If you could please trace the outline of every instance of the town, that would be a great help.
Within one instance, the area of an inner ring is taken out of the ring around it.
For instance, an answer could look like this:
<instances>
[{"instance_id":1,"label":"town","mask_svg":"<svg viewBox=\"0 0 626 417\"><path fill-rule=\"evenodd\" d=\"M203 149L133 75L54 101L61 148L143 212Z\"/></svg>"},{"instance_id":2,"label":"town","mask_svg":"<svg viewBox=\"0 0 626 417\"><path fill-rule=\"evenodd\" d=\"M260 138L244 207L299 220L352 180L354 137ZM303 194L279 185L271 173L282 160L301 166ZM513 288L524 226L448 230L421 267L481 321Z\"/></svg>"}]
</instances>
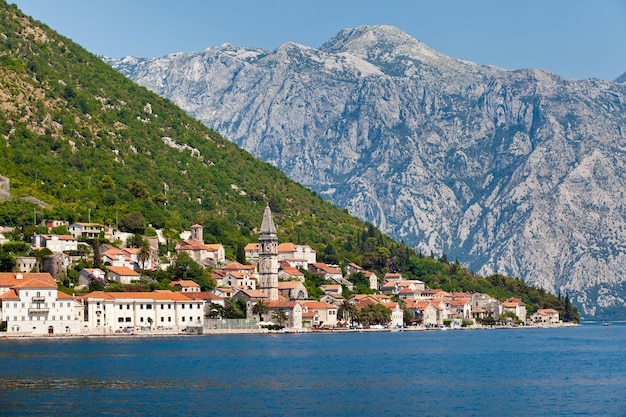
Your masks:
<instances>
[{"instance_id":1,"label":"town","mask_svg":"<svg viewBox=\"0 0 626 417\"><path fill-rule=\"evenodd\" d=\"M401 273L387 273L380 277L351 262L341 267L317 262L315 250L306 245L280 242L269 205L265 209L258 240L244 247L246 264L226 259L223 245L203 243L203 226L195 223L176 246L177 255L184 254L203 268L209 267L216 286L210 291L204 291L199 283L188 278L170 282L168 290L138 291L104 291L104 283L128 285L142 281L141 271L165 267L157 263L156 248L159 238L149 239L150 248L119 247L103 244L99 251L102 268L82 268L73 296L60 290L56 277L65 275L74 260L66 254L79 252L80 239L98 237L105 232L105 225L87 222L68 225L69 235L37 234L32 237L32 251L46 248L52 253L41 266L36 256L17 258L16 272L0 272L0 321L6 336L108 335L125 334L203 334L215 332L302 332L306 331L444 329L479 328L486 326L553 325L562 322L555 309L540 309L528 317L525 304L518 298L499 300L483 293L453 293L427 288L423 281L404 279ZM312 298L304 284L307 273L320 278L321 297ZM355 277L366 281L369 292L343 297L344 289L354 290ZM239 307L245 318L227 318L226 310ZM48 225L51 229L65 223L51 220Z\"/></svg>"}]
</instances>

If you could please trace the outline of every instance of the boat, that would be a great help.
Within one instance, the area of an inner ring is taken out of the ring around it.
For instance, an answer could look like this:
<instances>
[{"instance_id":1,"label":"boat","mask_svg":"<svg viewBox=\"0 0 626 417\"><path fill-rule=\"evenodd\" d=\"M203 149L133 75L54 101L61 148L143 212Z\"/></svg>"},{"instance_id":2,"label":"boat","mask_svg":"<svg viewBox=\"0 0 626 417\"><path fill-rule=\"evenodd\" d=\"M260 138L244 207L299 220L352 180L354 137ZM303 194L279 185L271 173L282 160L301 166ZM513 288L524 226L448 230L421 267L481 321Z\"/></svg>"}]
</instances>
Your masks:
<instances>
[{"instance_id":1,"label":"boat","mask_svg":"<svg viewBox=\"0 0 626 417\"><path fill-rule=\"evenodd\" d=\"M609 322L604 322L603 321L602 326L611 326L611 323Z\"/></svg>"}]
</instances>

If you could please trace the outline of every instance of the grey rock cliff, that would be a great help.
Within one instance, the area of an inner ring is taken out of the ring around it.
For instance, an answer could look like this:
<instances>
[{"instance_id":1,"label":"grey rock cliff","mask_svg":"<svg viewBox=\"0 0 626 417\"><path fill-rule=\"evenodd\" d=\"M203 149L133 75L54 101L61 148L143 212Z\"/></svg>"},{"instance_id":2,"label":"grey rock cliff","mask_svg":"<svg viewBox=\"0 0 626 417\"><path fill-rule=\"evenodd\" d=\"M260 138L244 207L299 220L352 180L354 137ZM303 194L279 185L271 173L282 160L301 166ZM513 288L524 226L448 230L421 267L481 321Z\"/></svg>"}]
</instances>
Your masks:
<instances>
[{"instance_id":1,"label":"grey rock cliff","mask_svg":"<svg viewBox=\"0 0 626 417\"><path fill-rule=\"evenodd\" d=\"M271 51L224 45L195 53L180 53L156 59L127 58L109 63L136 82L168 98L218 132L360 218L370 221L392 236L428 253L446 253L449 260L457 258L482 275L497 272L516 276L553 292L569 293L584 317L621 315L626 296L626 205L626 84L593 79L571 80L537 70L510 71L459 60L443 55L396 28L385 26L362 27L342 31L318 49L290 43Z\"/></svg>"}]
</instances>

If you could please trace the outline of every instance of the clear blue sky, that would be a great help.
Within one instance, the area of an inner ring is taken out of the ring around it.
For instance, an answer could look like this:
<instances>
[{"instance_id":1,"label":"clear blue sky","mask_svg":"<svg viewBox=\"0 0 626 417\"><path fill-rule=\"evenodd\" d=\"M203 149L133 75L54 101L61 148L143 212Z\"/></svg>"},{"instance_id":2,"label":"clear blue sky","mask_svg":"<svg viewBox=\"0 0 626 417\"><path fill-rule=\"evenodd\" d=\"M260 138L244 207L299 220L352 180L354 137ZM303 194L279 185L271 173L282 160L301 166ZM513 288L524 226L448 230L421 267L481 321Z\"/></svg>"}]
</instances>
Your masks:
<instances>
[{"instance_id":1,"label":"clear blue sky","mask_svg":"<svg viewBox=\"0 0 626 417\"><path fill-rule=\"evenodd\" d=\"M273 49L289 41L317 48L341 29L363 25L386 24L398 27L430 46L450 56L509 69L534 68L551 71L568 78L597 78L613 80L626 71L626 0L387 0L383 1L365 0L140 0L6 0L16 4L24 12L78 43L91 52L116 58L131 55L141 57L158 57L180 51L198 51L207 47L229 43L240 46Z\"/></svg>"}]
</instances>

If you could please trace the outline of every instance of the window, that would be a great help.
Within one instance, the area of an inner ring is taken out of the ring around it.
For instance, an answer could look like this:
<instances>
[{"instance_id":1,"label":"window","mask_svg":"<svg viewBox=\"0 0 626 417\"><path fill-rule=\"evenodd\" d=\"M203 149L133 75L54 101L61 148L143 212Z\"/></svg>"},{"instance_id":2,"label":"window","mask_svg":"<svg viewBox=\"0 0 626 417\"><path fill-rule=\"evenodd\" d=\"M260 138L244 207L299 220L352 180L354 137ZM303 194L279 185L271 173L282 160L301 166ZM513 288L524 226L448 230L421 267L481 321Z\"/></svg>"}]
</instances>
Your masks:
<instances>
[{"instance_id":1,"label":"window","mask_svg":"<svg viewBox=\"0 0 626 417\"><path fill-rule=\"evenodd\" d=\"M126 317L125 320L127 322L131 322L131 318L130 317Z\"/></svg>"},{"instance_id":2,"label":"window","mask_svg":"<svg viewBox=\"0 0 626 417\"><path fill-rule=\"evenodd\" d=\"M123 317L119 317L118 320L119 323L123 323L124 322L124 318Z\"/></svg>"},{"instance_id":3,"label":"window","mask_svg":"<svg viewBox=\"0 0 626 417\"><path fill-rule=\"evenodd\" d=\"M185 317L182 317L182 322L185 322Z\"/></svg>"},{"instance_id":4,"label":"window","mask_svg":"<svg viewBox=\"0 0 626 417\"><path fill-rule=\"evenodd\" d=\"M70 306L70 302L68 302L67 305L68 309Z\"/></svg>"},{"instance_id":5,"label":"window","mask_svg":"<svg viewBox=\"0 0 626 417\"><path fill-rule=\"evenodd\" d=\"M160 320L162 322L164 322L164 317L161 317Z\"/></svg>"},{"instance_id":6,"label":"window","mask_svg":"<svg viewBox=\"0 0 626 417\"><path fill-rule=\"evenodd\" d=\"M185 304L182 304L181 308L184 309L185 308Z\"/></svg>"},{"instance_id":7,"label":"window","mask_svg":"<svg viewBox=\"0 0 626 417\"><path fill-rule=\"evenodd\" d=\"M127 305L127 310L130 310L130 304Z\"/></svg>"},{"instance_id":8,"label":"window","mask_svg":"<svg viewBox=\"0 0 626 417\"><path fill-rule=\"evenodd\" d=\"M119 304L121 305L119 306L121 311L123 309L123 305Z\"/></svg>"},{"instance_id":9,"label":"window","mask_svg":"<svg viewBox=\"0 0 626 417\"><path fill-rule=\"evenodd\" d=\"M168 322L171 322L171 317L168 317Z\"/></svg>"},{"instance_id":10,"label":"window","mask_svg":"<svg viewBox=\"0 0 626 417\"><path fill-rule=\"evenodd\" d=\"M143 309L144 307L144 305L142 304L140 304L140 309Z\"/></svg>"},{"instance_id":11,"label":"window","mask_svg":"<svg viewBox=\"0 0 626 417\"><path fill-rule=\"evenodd\" d=\"M171 309L171 304L168 304L168 309Z\"/></svg>"},{"instance_id":12,"label":"window","mask_svg":"<svg viewBox=\"0 0 626 417\"><path fill-rule=\"evenodd\" d=\"M144 318L142 317L140 317L140 322L144 322Z\"/></svg>"},{"instance_id":13,"label":"window","mask_svg":"<svg viewBox=\"0 0 626 417\"><path fill-rule=\"evenodd\" d=\"M160 305L161 309L164 309L164 304L162 304Z\"/></svg>"},{"instance_id":14,"label":"window","mask_svg":"<svg viewBox=\"0 0 626 417\"><path fill-rule=\"evenodd\" d=\"M152 305L151 304L147 304L146 307L146 309L152 309Z\"/></svg>"}]
</instances>

